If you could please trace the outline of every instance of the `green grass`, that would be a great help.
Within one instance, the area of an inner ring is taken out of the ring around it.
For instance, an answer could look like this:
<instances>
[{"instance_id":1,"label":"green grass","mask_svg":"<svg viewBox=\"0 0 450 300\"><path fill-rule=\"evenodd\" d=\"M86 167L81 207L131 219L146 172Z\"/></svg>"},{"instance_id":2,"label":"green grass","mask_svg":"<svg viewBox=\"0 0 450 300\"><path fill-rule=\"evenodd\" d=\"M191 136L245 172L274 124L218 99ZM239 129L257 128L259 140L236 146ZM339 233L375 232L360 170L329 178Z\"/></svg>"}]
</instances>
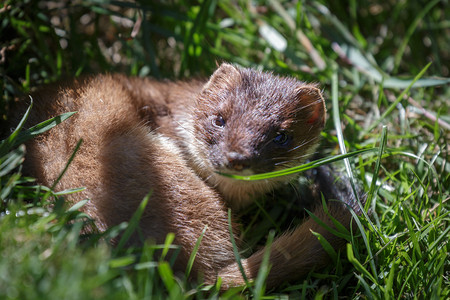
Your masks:
<instances>
[{"instance_id":1,"label":"green grass","mask_svg":"<svg viewBox=\"0 0 450 300\"><path fill-rule=\"evenodd\" d=\"M328 268L314 271L303 281L283 285L272 291L265 290L262 275L254 287L230 291L222 297L274 298L279 297L388 299L393 298L444 299L450 297L449 221L450 173L448 140L450 127L449 51L450 31L448 1L334 1L204 1L192 4L188 1L176 1L172 4L149 1L134 3L119 1L6 1L0 6L0 125L5 138L12 134L6 120L15 100L40 85L80 74L104 72L122 72L132 75L174 79L211 74L218 62L227 61L248 67L260 68L318 83L323 87L329 116L320 151L327 160L338 154L377 147L379 150L350 157L347 164L353 178L360 183L367 196L366 215L359 219L357 238L338 254ZM0 147L0 299L116 299L199 298L218 297L215 288L189 281L181 274L172 274L167 250L172 247L170 235L165 245L145 245L141 248L111 247L107 241L136 223L124 224L103 234L83 234L83 227L93 225L86 215L64 205L61 194L56 195L48 188L36 186L32 179L21 176L21 164L24 154L23 139L34 134L11 135ZM245 224L242 230L247 246L254 249L266 243L271 229L277 234L298 223L304 215L302 205L280 191L276 201L269 199L262 200L244 212ZM335 167L344 170L346 163L338 162Z\"/></svg>"}]
</instances>

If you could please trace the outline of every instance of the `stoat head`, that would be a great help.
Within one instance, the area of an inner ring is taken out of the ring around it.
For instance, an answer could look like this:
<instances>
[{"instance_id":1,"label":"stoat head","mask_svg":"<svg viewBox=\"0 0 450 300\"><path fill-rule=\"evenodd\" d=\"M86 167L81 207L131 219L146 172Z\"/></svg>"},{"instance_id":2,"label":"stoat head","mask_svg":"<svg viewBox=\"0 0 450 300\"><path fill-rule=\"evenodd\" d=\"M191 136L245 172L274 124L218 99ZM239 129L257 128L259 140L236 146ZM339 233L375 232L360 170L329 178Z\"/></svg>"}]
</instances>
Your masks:
<instances>
[{"instance_id":1,"label":"stoat head","mask_svg":"<svg viewBox=\"0 0 450 300\"><path fill-rule=\"evenodd\" d=\"M192 111L192 120L188 121L193 138L188 146L196 171L212 185L216 186L233 207L242 207L249 203L252 198L273 188L281 180L286 182L286 178L252 182L239 181L220 176L217 172L242 175L248 175L273 171L297 165L313 152L318 142L320 132L324 126L325 116L325 106L320 90L314 85L306 84L293 78L279 77L269 73L240 68L227 64L222 64L214 73L199 95Z\"/></svg>"}]
</instances>

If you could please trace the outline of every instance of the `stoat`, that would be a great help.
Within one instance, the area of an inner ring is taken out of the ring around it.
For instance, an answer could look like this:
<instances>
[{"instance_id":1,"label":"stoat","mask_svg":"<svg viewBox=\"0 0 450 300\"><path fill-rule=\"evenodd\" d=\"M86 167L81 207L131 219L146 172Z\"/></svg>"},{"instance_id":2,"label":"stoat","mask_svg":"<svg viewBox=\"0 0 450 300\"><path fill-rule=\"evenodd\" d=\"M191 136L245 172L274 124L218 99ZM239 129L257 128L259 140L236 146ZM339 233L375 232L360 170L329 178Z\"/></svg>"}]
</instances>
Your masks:
<instances>
[{"instance_id":1,"label":"stoat","mask_svg":"<svg viewBox=\"0 0 450 300\"><path fill-rule=\"evenodd\" d=\"M34 104L28 123L32 125L65 112L78 111L75 115L49 131L28 142L25 170L44 185L51 185L63 169L79 140L83 139L82 145L56 189L61 190L77 187L87 187L84 191L66 196L70 203L90 198L83 210L95 220L98 229L103 230L129 220L144 197L152 190L149 202L141 219L137 234L133 238L136 243L141 236L160 244L170 232L175 234L175 243L181 247L175 267L183 271L202 231L206 229L193 265L193 274L201 274L207 283L213 283L220 275L224 288L245 284L234 257L228 223L228 207L236 210L246 206L257 196L272 190L290 178L281 178L253 182L233 180L219 173L246 175L268 172L297 165L314 151L325 122L324 100L318 87L292 78L280 77L269 73L222 64L208 80L164 82L118 75L99 75L81 78L42 88L33 94ZM329 257L311 231L319 232L337 249L344 242L320 226L313 219L307 218L299 227L276 238L270 249L271 268L267 280L268 287L304 276L313 268L325 265ZM247 277L250 281L256 278L265 249L261 249L242 262ZM343 203L330 202L327 207L332 216L348 227L352 216ZM319 204L314 213L327 224L334 226ZM233 235L238 236L238 221L232 220Z\"/></svg>"}]
</instances>

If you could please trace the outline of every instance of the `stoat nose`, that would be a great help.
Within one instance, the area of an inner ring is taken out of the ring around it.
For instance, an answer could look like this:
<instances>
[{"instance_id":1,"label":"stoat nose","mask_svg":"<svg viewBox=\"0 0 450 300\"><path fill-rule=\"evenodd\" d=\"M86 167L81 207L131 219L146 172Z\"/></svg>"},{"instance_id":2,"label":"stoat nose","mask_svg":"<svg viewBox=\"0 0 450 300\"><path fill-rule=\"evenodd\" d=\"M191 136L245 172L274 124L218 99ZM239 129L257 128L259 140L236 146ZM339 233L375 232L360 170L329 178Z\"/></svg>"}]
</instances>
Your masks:
<instances>
[{"instance_id":1,"label":"stoat nose","mask_svg":"<svg viewBox=\"0 0 450 300\"><path fill-rule=\"evenodd\" d=\"M227 152L226 156L228 163L228 167L237 171L241 171L245 169L248 169L250 166L249 162L245 155L242 154L237 152Z\"/></svg>"}]
</instances>

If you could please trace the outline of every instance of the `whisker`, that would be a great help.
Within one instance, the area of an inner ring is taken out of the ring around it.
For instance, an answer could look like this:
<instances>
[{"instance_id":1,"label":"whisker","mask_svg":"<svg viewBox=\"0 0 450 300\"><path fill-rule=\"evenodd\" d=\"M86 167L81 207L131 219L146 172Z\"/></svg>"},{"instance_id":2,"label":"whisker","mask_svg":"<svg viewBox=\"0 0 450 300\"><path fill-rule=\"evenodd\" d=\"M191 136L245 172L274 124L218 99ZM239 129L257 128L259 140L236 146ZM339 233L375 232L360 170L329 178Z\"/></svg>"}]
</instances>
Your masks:
<instances>
[{"instance_id":1,"label":"whisker","mask_svg":"<svg viewBox=\"0 0 450 300\"><path fill-rule=\"evenodd\" d=\"M296 157L292 158L289 160L288 160L281 162L276 163L273 165L278 166L284 164L295 162L298 162L299 160L310 156L310 154L303 154L303 155Z\"/></svg>"},{"instance_id":2,"label":"whisker","mask_svg":"<svg viewBox=\"0 0 450 300\"><path fill-rule=\"evenodd\" d=\"M301 196L296 185L294 184L292 183L294 182L289 181L288 183L289 187L290 185L295 194L296 198L297 199L301 199Z\"/></svg>"},{"instance_id":3,"label":"whisker","mask_svg":"<svg viewBox=\"0 0 450 300\"><path fill-rule=\"evenodd\" d=\"M312 156L313 154L317 154L319 152L315 151L314 152L306 154L296 157L292 158L292 161L297 161L304 158Z\"/></svg>"},{"instance_id":4,"label":"whisker","mask_svg":"<svg viewBox=\"0 0 450 300\"><path fill-rule=\"evenodd\" d=\"M259 151L261 151L271 143L273 141L270 139L260 148L261 150Z\"/></svg>"},{"instance_id":5,"label":"whisker","mask_svg":"<svg viewBox=\"0 0 450 300\"><path fill-rule=\"evenodd\" d=\"M314 137L306 141L304 140L297 146L293 148L286 151L287 152L289 153L290 152L297 150L297 149L306 145L318 139L320 137Z\"/></svg>"}]
</instances>

